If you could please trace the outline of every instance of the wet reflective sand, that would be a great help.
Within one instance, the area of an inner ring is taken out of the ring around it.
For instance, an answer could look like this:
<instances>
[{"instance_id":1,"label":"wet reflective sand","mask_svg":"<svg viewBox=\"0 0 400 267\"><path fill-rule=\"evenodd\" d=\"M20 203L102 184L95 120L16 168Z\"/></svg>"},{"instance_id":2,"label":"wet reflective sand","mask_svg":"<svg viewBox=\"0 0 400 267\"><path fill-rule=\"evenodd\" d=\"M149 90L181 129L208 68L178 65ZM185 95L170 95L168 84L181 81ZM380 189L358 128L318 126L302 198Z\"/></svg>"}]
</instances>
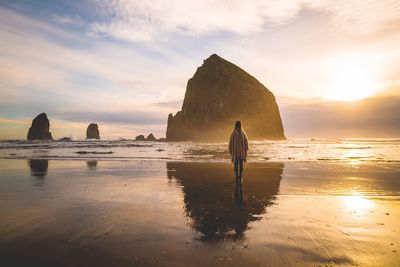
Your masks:
<instances>
[{"instance_id":1,"label":"wet reflective sand","mask_svg":"<svg viewBox=\"0 0 400 267\"><path fill-rule=\"evenodd\" d=\"M18 160L0 160L0 252L1 266L201 266L355 266L400 266L400 167L397 163L367 164L347 164L304 162L267 163L249 163L246 167L243 182L235 182L231 165L224 163L207 163L146 161Z\"/></svg>"}]
</instances>

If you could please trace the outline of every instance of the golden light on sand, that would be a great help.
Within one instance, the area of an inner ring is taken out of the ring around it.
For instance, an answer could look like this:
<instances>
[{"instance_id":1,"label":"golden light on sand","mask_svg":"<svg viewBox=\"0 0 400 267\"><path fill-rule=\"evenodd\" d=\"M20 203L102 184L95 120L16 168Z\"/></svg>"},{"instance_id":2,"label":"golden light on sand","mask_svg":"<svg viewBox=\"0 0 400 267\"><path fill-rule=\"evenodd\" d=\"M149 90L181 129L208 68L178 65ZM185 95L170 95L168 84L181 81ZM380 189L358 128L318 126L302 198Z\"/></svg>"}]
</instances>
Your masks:
<instances>
[{"instance_id":1,"label":"golden light on sand","mask_svg":"<svg viewBox=\"0 0 400 267\"><path fill-rule=\"evenodd\" d=\"M353 211L360 211L358 212L366 211L372 208L374 203L373 202L373 201L364 197L358 193L354 193L354 195L345 196L344 195L343 200L345 207Z\"/></svg>"},{"instance_id":2,"label":"golden light on sand","mask_svg":"<svg viewBox=\"0 0 400 267\"><path fill-rule=\"evenodd\" d=\"M341 101L350 101L359 100L372 95L381 89L377 81L376 72L373 67L369 64L367 60L363 60L345 57L347 58L342 58L336 59L331 62L330 77L328 97L329 99Z\"/></svg>"}]
</instances>

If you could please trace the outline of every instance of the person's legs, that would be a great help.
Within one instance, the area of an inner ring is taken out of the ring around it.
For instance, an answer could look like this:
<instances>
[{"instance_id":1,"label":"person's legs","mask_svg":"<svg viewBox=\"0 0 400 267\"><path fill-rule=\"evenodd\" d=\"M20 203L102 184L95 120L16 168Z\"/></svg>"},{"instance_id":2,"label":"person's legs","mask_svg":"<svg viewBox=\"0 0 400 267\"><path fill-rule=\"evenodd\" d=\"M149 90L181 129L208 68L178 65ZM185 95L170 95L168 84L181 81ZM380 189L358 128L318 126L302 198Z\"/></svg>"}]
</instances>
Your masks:
<instances>
[{"instance_id":1,"label":"person's legs","mask_svg":"<svg viewBox=\"0 0 400 267\"><path fill-rule=\"evenodd\" d=\"M239 165L239 161L240 160L236 159L234 161L234 168L236 179L239 177L239 169L238 171Z\"/></svg>"},{"instance_id":2,"label":"person's legs","mask_svg":"<svg viewBox=\"0 0 400 267\"><path fill-rule=\"evenodd\" d=\"M239 162L239 166L240 178L242 178L243 170L243 159L240 159Z\"/></svg>"}]
</instances>

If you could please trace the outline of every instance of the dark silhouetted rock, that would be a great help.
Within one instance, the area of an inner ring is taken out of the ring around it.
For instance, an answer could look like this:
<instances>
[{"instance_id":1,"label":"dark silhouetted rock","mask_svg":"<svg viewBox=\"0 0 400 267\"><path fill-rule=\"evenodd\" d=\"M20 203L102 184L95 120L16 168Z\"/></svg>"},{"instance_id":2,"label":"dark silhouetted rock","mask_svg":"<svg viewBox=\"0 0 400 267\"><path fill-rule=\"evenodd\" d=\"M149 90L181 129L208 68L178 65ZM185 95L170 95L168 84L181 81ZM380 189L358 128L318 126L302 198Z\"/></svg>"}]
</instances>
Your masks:
<instances>
[{"instance_id":1,"label":"dark silhouetted rock","mask_svg":"<svg viewBox=\"0 0 400 267\"><path fill-rule=\"evenodd\" d=\"M203 65L199 67L194 75L188 82L184 100L181 111L177 112L175 116L169 114L166 137L166 141L219 141L228 139L236 120L241 120L249 139L285 139L280 113L273 93L270 91L255 78L237 66L214 54L204 61Z\"/></svg>"},{"instance_id":2,"label":"dark silhouetted rock","mask_svg":"<svg viewBox=\"0 0 400 267\"><path fill-rule=\"evenodd\" d=\"M46 114L42 113L37 116L37 117L33 119L31 127L30 127L27 135L27 139L30 140L53 140L51 133L49 130L50 126L50 124Z\"/></svg>"},{"instance_id":3,"label":"dark silhouetted rock","mask_svg":"<svg viewBox=\"0 0 400 267\"><path fill-rule=\"evenodd\" d=\"M86 133L86 139L100 139L99 128L98 130L98 125L94 123L90 123L88 127Z\"/></svg>"},{"instance_id":4,"label":"dark silhouetted rock","mask_svg":"<svg viewBox=\"0 0 400 267\"><path fill-rule=\"evenodd\" d=\"M167 140L164 138L160 138L159 137L158 142L165 142Z\"/></svg>"},{"instance_id":5,"label":"dark silhouetted rock","mask_svg":"<svg viewBox=\"0 0 400 267\"><path fill-rule=\"evenodd\" d=\"M144 135L138 135L137 137L136 135L135 141L146 141L146 137L145 139Z\"/></svg>"},{"instance_id":6,"label":"dark silhouetted rock","mask_svg":"<svg viewBox=\"0 0 400 267\"><path fill-rule=\"evenodd\" d=\"M146 141L157 141L157 140L152 133L150 134L146 137Z\"/></svg>"},{"instance_id":7,"label":"dark silhouetted rock","mask_svg":"<svg viewBox=\"0 0 400 267\"><path fill-rule=\"evenodd\" d=\"M63 137L59 139L57 140L59 141L71 141L72 140L71 137Z\"/></svg>"}]
</instances>

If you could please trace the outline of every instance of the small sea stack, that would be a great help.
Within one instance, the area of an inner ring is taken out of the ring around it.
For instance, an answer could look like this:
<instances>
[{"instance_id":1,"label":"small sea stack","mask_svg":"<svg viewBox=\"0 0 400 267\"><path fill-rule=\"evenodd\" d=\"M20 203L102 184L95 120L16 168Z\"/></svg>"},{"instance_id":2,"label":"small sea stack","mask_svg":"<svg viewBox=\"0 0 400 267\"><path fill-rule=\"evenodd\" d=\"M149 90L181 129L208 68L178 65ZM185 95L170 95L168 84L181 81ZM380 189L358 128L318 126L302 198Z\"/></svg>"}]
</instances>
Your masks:
<instances>
[{"instance_id":1,"label":"small sea stack","mask_svg":"<svg viewBox=\"0 0 400 267\"><path fill-rule=\"evenodd\" d=\"M86 139L100 139L100 135L98 127L99 126L95 123L90 123L86 131Z\"/></svg>"},{"instance_id":2,"label":"small sea stack","mask_svg":"<svg viewBox=\"0 0 400 267\"><path fill-rule=\"evenodd\" d=\"M151 132L146 138L146 141L158 141Z\"/></svg>"},{"instance_id":3,"label":"small sea stack","mask_svg":"<svg viewBox=\"0 0 400 267\"><path fill-rule=\"evenodd\" d=\"M146 139L144 135L138 135L137 137L136 135L135 141L146 141Z\"/></svg>"},{"instance_id":4,"label":"small sea stack","mask_svg":"<svg viewBox=\"0 0 400 267\"><path fill-rule=\"evenodd\" d=\"M46 113L42 113L33 119L33 120L28 132L27 137L28 140L53 140L51 133L49 130L50 128L50 124L47 116Z\"/></svg>"}]
</instances>

